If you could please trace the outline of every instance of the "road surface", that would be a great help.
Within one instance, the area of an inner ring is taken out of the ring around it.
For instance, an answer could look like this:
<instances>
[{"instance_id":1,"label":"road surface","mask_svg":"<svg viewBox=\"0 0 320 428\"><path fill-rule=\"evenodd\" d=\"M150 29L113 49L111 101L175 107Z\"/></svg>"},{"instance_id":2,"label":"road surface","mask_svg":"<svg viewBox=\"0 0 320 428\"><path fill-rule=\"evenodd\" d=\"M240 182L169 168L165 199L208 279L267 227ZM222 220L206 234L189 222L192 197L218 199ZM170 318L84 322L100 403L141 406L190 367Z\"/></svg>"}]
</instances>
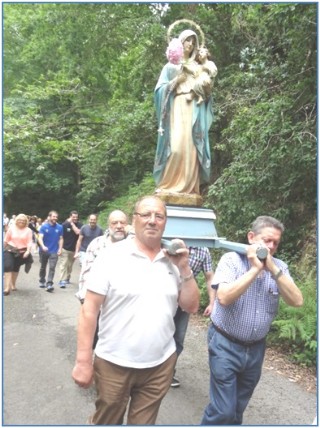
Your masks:
<instances>
[{"instance_id":1,"label":"road surface","mask_svg":"<svg viewBox=\"0 0 320 428\"><path fill-rule=\"evenodd\" d=\"M71 377L71 373L75 357L77 320L80 304L74 295L77 290L77 281L79 273L78 261L76 261L69 288L61 289L57 286L59 271L59 264L56 270L55 282L55 290L52 294L38 287L39 260L35 254L35 262L30 272L26 275L22 267L17 284L18 290L3 298L3 406L2 425L86 425L87 418L94 410L95 391L93 387L87 390L82 389L75 385ZM170 389L162 404L157 422L158 425L198 425L208 400L209 376L206 340L206 329L191 319L186 338L185 349L178 361L177 373L182 387L175 389ZM244 425L311 425L316 414L316 394L308 392L279 374L264 370L261 380L244 415Z\"/></svg>"}]
</instances>

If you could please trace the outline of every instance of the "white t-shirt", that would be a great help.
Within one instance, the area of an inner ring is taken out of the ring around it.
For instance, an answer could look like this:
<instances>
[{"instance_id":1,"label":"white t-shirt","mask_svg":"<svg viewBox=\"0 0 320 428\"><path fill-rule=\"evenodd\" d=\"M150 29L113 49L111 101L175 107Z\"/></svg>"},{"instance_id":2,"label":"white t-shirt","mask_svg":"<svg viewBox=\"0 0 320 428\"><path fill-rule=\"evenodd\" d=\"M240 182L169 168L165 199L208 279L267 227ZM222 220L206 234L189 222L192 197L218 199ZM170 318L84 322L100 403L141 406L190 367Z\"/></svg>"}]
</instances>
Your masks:
<instances>
[{"instance_id":1,"label":"white t-shirt","mask_svg":"<svg viewBox=\"0 0 320 428\"><path fill-rule=\"evenodd\" d=\"M171 263L161 250L153 261L137 249L133 239L129 239L114 244L102 250L97 257L88 276L87 290L107 296L101 308L99 324L99 339L95 351L97 356L120 366L139 368L145 368L157 366L166 360L175 352L176 346L173 338L175 327L173 318L176 312L178 303L178 295L181 282L178 268Z\"/></svg>"}]
</instances>

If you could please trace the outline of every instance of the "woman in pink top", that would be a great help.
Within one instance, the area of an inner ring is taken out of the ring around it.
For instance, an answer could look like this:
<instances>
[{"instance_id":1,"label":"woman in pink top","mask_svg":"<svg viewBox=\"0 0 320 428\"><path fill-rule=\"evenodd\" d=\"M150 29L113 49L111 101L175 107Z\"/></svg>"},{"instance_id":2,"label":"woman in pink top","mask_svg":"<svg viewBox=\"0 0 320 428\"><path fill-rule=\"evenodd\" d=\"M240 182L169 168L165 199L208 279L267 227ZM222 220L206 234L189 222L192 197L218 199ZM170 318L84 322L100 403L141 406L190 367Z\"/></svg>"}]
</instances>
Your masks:
<instances>
[{"instance_id":1,"label":"woman in pink top","mask_svg":"<svg viewBox=\"0 0 320 428\"><path fill-rule=\"evenodd\" d=\"M15 219L15 223L9 228L5 236L4 241L4 295L9 295L11 290L16 290L16 282L21 265L26 264L25 268L26 272L29 272L33 260L31 255L32 241L32 232L28 225L28 220L27 216L23 214L19 214Z\"/></svg>"}]
</instances>

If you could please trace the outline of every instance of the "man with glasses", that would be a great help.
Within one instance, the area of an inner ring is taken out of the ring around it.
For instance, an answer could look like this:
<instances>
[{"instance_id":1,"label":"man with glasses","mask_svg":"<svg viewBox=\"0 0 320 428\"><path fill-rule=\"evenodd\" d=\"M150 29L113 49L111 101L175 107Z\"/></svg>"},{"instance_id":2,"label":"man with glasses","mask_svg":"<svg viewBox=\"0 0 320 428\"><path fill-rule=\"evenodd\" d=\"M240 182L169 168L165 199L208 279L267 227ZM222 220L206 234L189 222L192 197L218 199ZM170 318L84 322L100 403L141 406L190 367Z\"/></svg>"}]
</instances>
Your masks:
<instances>
[{"instance_id":1,"label":"man with glasses","mask_svg":"<svg viewBox=\"0 0 320 428\"><path fill-rule=\"evenodd\" d=\"M178 303L185 311L193 313L199 309L199 291L188 263L189 252L182 241L177 240L182 246L174 257L161 248L161 240L166 224L166 208L164 202L156 196L146 196L136 203L133 218L135 236L106 248L99 254L94 263L88 280L86 297L79 317L77 358L73 373L74 380L80 387L89 387L94 375L97 391L96 410L90 422L97 425L121 425L128 406L127 425L154 425L156 420L161 402L169 388L176 360L176 348L174 338L174 317ZM92 362L92 344L97 318L100 308L99 338L95 351L94 366Z\"/></svg>"}]
</instances>

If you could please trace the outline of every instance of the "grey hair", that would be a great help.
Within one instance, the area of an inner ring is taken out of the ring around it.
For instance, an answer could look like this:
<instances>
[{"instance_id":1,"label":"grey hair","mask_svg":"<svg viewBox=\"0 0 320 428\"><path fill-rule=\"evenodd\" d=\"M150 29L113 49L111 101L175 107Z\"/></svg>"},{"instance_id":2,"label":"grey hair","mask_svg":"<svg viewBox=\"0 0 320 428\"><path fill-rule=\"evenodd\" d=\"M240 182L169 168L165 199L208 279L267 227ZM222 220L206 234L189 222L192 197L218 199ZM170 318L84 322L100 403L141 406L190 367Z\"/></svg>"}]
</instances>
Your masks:
<instances>
[{"instance_id":1,"label":"grey hair","mask_svg":"<svg viewBox=\"0 0 320 428\"><path fill-rule=\"evenodd\" d=\"M256 220L252 223L251 228L251 232L252 230L255 234L259 234L263 228L267 227L271 227L280 230L282 234L283 233L285 229L283 224L281 222L274 218L270 216L260 216L256 218Z\"/></svg>"},{"instance_id":2,"label":"grey hair","mask_svg":"<svg viewBox=\"0 0 320 428\"><path fill-rule=\"evenodd\" d=\"M147 195L142 197L135 203L134 212L138 211L140 204L144 201L150 199L156 200L160 202L161 202L162 205L166 215L167 215L167 211L165 202L158 196L154 195Z\"/></svg>"}]
</instances>

